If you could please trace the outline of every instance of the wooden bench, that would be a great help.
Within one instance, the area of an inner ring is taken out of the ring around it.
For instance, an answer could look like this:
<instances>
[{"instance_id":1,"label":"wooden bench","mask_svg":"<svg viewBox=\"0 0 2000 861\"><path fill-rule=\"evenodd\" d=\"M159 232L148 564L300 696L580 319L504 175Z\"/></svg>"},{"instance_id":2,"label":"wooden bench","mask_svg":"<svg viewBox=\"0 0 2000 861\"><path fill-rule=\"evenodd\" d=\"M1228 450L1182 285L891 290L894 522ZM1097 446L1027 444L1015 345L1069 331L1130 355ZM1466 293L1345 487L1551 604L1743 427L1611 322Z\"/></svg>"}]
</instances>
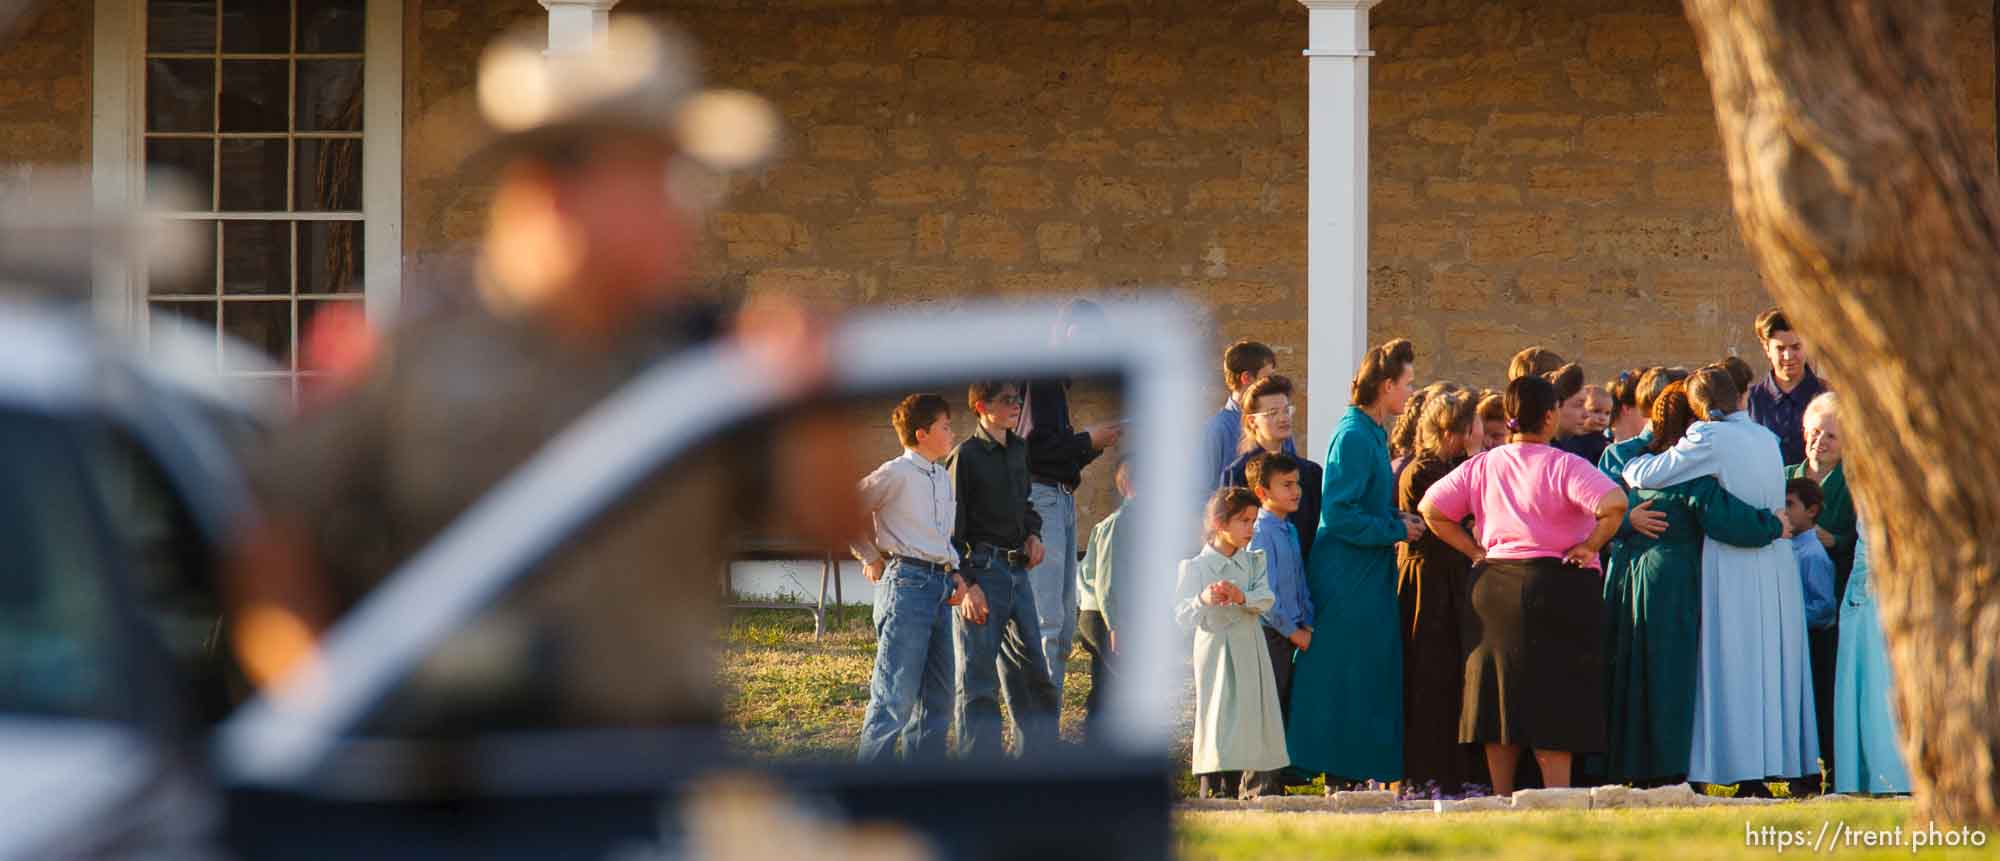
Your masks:
<instances>
[{"instance_id":1,"label":"wooden bench","mask_svg":"<svg viewBox=\"0 0 2000 861\"><path fill-rule=\"evenodd\" d=\"M759 562L817 560L821 562L821 575L816 602L809 604L786 602L735 602L724 605L730 609L755 609L800 610L810 612L814 618L814 641L819 642L825 630L829 611L827 601L830 584L834 604L835 622L843 619L844 600L839 572L839 561L847 551L814 546L780 536L753 536L740 543L731 561L755 561ZM729 567L725 566L721 576L725 596L732 595L734 590Z\"/></svg>"}]
</instances>

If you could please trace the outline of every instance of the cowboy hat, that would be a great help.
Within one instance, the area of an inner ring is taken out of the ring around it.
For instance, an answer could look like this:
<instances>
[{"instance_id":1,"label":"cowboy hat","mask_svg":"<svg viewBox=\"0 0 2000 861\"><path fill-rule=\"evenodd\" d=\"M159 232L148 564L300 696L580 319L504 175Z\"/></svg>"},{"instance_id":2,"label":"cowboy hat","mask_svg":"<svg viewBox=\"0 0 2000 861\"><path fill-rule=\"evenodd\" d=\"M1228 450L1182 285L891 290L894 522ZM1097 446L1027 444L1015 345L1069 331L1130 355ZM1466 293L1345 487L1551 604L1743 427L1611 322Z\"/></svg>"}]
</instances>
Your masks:
<instances>
[{"instance_id":1,"label":"cowboy hat","mask_svg":"<svg viewBox=\"0 0 2000 861\"><path fill-rule=\"evenodd\" d=\"M489 132L481 155L499 156L538 151L604 134L634 134L661 139L686 159L717 174L741 170L763 163L776 152L779 126L776 110L763 98L741 90L703 89L693 44L665 22L630 15L616 17L592 47L581 51L547 51L539 26L520 29L490 45L481 58L476 89L477 105Z\"/></svg>"}]
</instances>

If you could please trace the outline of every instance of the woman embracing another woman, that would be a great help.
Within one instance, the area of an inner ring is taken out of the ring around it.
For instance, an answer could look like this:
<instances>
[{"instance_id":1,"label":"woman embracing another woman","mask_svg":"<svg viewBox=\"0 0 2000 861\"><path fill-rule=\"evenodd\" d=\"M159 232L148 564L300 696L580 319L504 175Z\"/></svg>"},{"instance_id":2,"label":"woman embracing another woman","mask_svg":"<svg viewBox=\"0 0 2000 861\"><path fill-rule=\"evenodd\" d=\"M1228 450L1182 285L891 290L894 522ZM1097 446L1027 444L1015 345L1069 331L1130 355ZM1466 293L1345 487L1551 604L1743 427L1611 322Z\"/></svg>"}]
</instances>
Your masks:
<instances>
[{"instance_id":1,"label":"woman embracing another woman","mask_svg":"<svg viewBox=\"0 0 2000 861\"><path fill-rule=\"evenodd\" d=\"M1765 547L1783 535L1785 526L1776 515L1728 493L1714 476L1701 476L1662 489L1632 491L1633 504L1647 503L1666 517L1667 527L1656 536L1636 532L1626 537L1612 561L1618 590L1606 592L1609 671L1610 779L1645 787L1684 782L1689 772L1698 674L1702 596L1702 552L1705 538L1736 547ZM1653 402L1647 453L1657 454L1673 449L1698 419L1683 382L1669 385Z\"/></svg>"}]
</instances>

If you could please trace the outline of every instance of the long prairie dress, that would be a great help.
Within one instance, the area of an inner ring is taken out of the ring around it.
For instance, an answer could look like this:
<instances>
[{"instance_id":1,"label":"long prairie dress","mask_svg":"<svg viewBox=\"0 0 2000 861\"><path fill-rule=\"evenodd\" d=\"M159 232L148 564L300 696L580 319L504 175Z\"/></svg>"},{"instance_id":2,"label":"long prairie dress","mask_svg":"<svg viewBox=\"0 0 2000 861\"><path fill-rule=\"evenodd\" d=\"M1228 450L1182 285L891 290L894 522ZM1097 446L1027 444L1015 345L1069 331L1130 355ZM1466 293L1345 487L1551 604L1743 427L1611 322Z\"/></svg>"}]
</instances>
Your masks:
<instances>
[{"instance_id":1,"label":"long prairie dress","mask_svg":"<svg viewBox=\"0 0 2000 861\"><path fill-rule=\"evenodd\" d=\"M1274 771L1288 766L1283 720L1273 671L1259 618L1277 599L1268 582L1265 554L1247 548L1227 557L1206 545L1198 556L1181 563L1176 591L1175 618L1183 628L1193 631L1192 660L1196 685L1196 709L1191 770L1196 774L1248 771ZM1210 606L1200 599L1210 584L1231 580L1245 595L1244 605Z\"/></svg>"},{"instance_id":2,"label":"long prairie dress","mask_svg":"<svg viewBox=\"0 0 2000 861\"><path fill-rule=\"evenodd\" d=\"M1758 548L1735 547L1709 537L1703 538L1699 659L1688 779L1708 784L1817 775L1819 752L1802 588L1791 544L1782 541ZM1777 438L1740 410L1720 420L1695 423L1677 445L1663 454L1638 456L1625 466L1626 483L1634 489L1662 489L1704 476L1716 476L1722 488L1754 507L1777 512L1785 506L1785 474Z\"/></svg>"},{"instance_id":3,"label":"long prairie dress","mask_svg":"<svg viewBox=\"0 0 2000 861\"><path fill-rule=\"evenodd\" d=\"M1434 783L1441 792L1458 794L1466 784L1489 782L1482 753L1458 740L1467 658L1479 640L1479 622L1473 607L1471 561L1435 535L1427 532L1420 540L1402 544L1398 562L1399 580L1397 588L1404 645L1405 781L1418 787ZM1448 459L1426 454L1410 460L1398 477L1398 504L1403 511L1414 514L1428 489L1467 459L1462 456Z\"/></svg>"},{"instance_id":4,"label":"long prairie dress","mask_svg":"<svg viewBox=\"0 0 2000 861\"><path fill-rule=\"evenodd\" d=\"M1308 583L1316 613L1314 643L1295 659L1287 743L1294 763L1307 773L1322 773L1350 780L1399 781L1403 767L1403 671L1396 547L1408 534L1396 508L1386 429L1361 409L1351 407L1343 416L1330 441L1324 469L1321 518L1312 555L1307 561Z\"/></svg>"},{"instance_id":5,"label":"long prairie dress","mask_svg":"<svg viewBox=\"0 0 2000 861\"><path fill-rule=\"evenodd\" d=\"M1834 783L1836 792L1884 794L1911 793L1911 781L1897 741L1898 727L1891 703L1893 684L1884 637L1869 582L1868 545L1864 536L1856 544L1853 567L1842 603L1834 701Z\"/></svg>"},{"instance_id":6,"label":"long prairie dress","mask_svg":"<svg viewBox=\"0 0 2000 861\"><path fill-rule=\"evenodd\" d=\"M1688 773L1695 715L1702 594L1702 551L1704 538L1735 546L1760 547L1780 538L1784 526L1773 513L1748 504L1723 490L1716 478L1707 476L1663 489L1630 492L1632 507L1648 501L1668 518L1667 527L1657 539L1637 533L1629 534L1613 559L1610 581L1620 584L1616 592L1607 591L1607 712L1610 734L1608 777L1619 782L1653 782L1677 778Z\"/></svg>"}]
</instances>

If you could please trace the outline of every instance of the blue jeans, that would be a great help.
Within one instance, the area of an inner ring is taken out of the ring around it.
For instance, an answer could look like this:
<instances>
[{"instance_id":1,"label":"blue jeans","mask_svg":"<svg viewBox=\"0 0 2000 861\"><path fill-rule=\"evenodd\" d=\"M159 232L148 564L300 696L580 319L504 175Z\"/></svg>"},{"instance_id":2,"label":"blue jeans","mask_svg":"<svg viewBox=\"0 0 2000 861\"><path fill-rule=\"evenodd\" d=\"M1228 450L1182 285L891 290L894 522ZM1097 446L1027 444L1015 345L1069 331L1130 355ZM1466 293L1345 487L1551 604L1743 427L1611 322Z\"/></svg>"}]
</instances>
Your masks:
<instances>
[{"instance_id":1,"label":"blue jeans","mask_svg":"<svg viewBox=\"0 0 2000 861\"><path fill-rule=\"evenodd\" d=\"M983 551L974 552L961 573L984 593L990 611L985 624L970 625L961 614L953 613L957 652L957 683L958 754L962 757L997 757L1004 747L999 698L1003 689L1020 736L1019 753L1052 750L1059 738L1059 702L1040 647L1035 600L1026 573Z\"/></svg>"},{"instance_id":2,"label":"blue jeans","mask_svg":"<svg viewBox=\"0 0 2000 861\"><path fill-rule=\"evenodd\" d=\"M1077 590L1078 561L1076 553L1077 531L1075 497L1069 490L1059 485L1038 482L1032 485L1029 500L1042 519L1041 537L1045 552L1041 563L1027 571L1034 595L1041 648L1047 663L1047 671L1060 703L1066 676L1067 662L1075 636L1079 601Z\"/></svg>"},{"instance_id":3,"label":"blue jeans","mask_svg":"<svg viewBox=\"0 0 2000 861\"><path fill-rule=\"evenodd\" d=\"M871 762L893 753L897 738L902 738L904 759L943 758L953 705L953 669L955 649L950 618L957 614L947 603L952 590L951 577L940 569L891 559L877 588L875 616L878 642L867 707L860 735L858 761Z\"/></svg>"}]
</instances>

